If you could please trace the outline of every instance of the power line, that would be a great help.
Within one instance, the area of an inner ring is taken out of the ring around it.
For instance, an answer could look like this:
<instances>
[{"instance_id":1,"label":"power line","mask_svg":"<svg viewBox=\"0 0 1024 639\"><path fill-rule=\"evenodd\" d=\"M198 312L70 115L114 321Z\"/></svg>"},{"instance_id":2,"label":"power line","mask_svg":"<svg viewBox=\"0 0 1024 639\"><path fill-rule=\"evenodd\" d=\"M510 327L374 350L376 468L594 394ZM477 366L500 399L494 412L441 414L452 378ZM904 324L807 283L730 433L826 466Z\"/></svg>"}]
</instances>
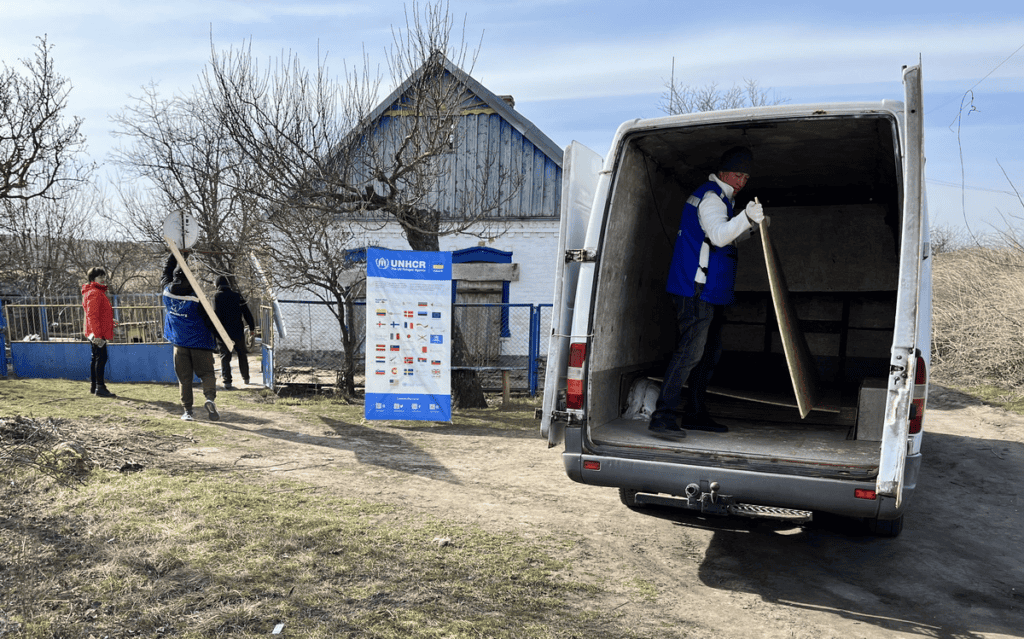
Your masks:
<instances>
[{"instance_id":1,"label":"power line","mask_svg":"<svg viewBox=\"0 0 1024 639\"><path fill-rule=\"evenodd\" d=\"M1024 48L1024 44L1021 45L1001 62L992 69L964 93L965 95L981 84L986 79ZM936 107L929 110L929 112L933 112L947 105L956 98L947 101Z\"/></svg>"},{"instance_id":2,"label":"power line","mask_svg":"<svg viewBox=\"0 0 1024 639\"><path fill-rule=\"evenodd\" d=\"M982 191L1013 196L1017 195L1012 191L989 188L968 186L959 183L930 179L926 179L927 183L935 184L943 186L958 188L975 191Z\"/></svg>"}]
</instances>

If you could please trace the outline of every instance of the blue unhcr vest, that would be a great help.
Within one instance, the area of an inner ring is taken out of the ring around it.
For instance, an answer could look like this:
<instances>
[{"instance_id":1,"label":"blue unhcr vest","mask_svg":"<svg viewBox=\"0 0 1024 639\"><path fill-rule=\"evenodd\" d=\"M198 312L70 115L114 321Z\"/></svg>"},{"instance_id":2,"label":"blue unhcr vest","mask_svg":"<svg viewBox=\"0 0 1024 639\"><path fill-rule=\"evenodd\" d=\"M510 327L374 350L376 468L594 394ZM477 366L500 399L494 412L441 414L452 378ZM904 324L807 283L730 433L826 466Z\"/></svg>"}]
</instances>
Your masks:
<instances>
[{"instance_id":1,"label":"blue unhcr vest","mask_svg":"<svg viewBox=\"0 0 1024 639\"><path fill-rule=\"evenodd\" d=\"M699 299L711 304L722 305L731 304L734 300L734 289L737 265L737 248L732 244L722 247L713 246L700 225L698 213L699 203L709 191L720 197L726 206L728 220L735 216L733 206L719 185L712 180L701 186L688 198L683 211L673 253L666 289L669 293L690 298L695 294L695 276L701 267L699 262L702 245L706 243L709 248L708 266L705 270L706 281Z\"/></svg>"},{"instance_id":2,"label":"blue unhcr vest","mask_svg":"<svg viewBox=\"0 0 1024 639\"><path fill-rule=\"evenodd\" d=\"M216 346L213 336L204 322L198 297L192 296L180 296L170 293L169 286L164 288L163 295L163 301L165 306L164 337L173 344L180 347L210 350L215 350Z\"/></svg>"}]
</instances>

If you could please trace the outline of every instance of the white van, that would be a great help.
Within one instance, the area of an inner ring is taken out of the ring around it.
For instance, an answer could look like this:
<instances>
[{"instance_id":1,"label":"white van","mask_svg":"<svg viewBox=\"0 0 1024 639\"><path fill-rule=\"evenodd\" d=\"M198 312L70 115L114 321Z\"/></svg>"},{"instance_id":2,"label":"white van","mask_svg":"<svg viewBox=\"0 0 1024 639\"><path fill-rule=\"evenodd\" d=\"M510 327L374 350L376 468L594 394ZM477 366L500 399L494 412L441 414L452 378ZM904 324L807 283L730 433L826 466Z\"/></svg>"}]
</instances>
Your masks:
<instances>
[{"instance_id":1,"label":"white van","mask_svg":"<svg viewBox=\"0 0 1024 639\"><path fill-rule=\"evenodd\" d=\"M616 133L606 161L574 142L565 153L558 269L540 431L552 447L564 441L563 462L574 482L618 488L623 502L631 508L668 503L713 514L809 521L816 512L863 518L874 533L893 537L901 532L904 513L918 477L930 355L931 311L931 265L925 197L920 66L903 69L905 101L787 105L691 114L625 122ZM770 220L769 242L756 238L740 244L735 304L726 307L722 357L715 369L708 400L711 417L730 428L726 434L692 430L681 440L652 437L647 423L665 366L676 344L674 310L664 286L685 199L708 178L722 152L737 145L752 149L756 168L737 201L737 211L756 196Z\"/></svg>"}]
</instances>

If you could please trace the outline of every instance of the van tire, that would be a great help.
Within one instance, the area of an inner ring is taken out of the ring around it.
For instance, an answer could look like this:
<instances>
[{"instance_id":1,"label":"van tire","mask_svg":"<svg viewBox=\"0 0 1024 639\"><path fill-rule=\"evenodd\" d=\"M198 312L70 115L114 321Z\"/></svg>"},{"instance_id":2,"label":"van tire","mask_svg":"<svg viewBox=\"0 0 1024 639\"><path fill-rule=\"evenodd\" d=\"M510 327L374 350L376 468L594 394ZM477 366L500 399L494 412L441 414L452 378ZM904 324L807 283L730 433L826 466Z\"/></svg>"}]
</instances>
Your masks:
<instances>
[{"instance_id":1,"label":"van tire","mask_svg":"<svg viewBox=\"0 0 1024 639\"><path fill-rule=\"evenodd\" d=\"M620 486L619 493L620 501L629 508L635 510L641 508L642 506L637 504L635 497L639 491L635 489L621 488Z\"/></svg>"},{"instance_id":2,"label":"van tire","mask_svg":"<svg viewBox=\"0 0 1024 639\"><path fill-rule=\"evenodd\" d=\"M871 534L879 537L894 538L898 536L902 530L905 516L901 515L898 518L889 520L875 518L867 520L868 528Z\"/></svg>"}]
</instances>

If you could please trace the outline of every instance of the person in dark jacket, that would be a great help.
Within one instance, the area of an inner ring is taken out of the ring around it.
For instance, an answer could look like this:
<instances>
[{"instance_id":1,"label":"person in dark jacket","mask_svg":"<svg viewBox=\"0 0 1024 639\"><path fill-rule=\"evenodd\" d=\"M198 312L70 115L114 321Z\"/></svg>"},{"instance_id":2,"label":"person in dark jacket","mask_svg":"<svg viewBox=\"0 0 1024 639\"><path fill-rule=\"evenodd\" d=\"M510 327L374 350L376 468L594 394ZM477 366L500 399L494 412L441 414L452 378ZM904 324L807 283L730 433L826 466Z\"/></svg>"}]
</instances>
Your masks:
<instances>
[{"instance_id":1,"label":"person in dark jacket","mask_svg":"<svg viewBox=\"0 0 1024 639\"><path fill-rule=\"evenodd\" d=\"M221 275L216 279L217 292L214 296L213 304L215 313L234 344L234 351L228 349L226 345L219 340L221 371L224 388L228 390L233 389L232 382L231 360L233 351L238 357L238 368L244 384L249 385L249 371L243 321L249 326L250 332L255 330L254 319L246 301L240 293L232 289L227 276Z\"/></svg>"},{"instance_id":2,"label":"person in dark jacket","mask_svg":"<svg viewBox=\"0 0 1024 639\"><path fill-rule=\"evenodd\" d=\"M199 377L202 383L206 409L211 420L215 421L220 418L215 404L216 394L216 381L214 369L214 351L216 347L212 322L173 254L166 259L161 283L165 308L164 337L174 345L174 370L179 383L180 397L184 410L181 419L188 421L194 420L193 405L193 376Z\"/></svg>"},{"instance_id":3,"label":"person in dark jacket","mask_svg":"<svg viewBox=\"0 0 1024 639\"><path fill-rule=\"evenodd\" d=\"M85 317L84 333L91 344L91 358L90 371L91 393L99 397L112 398L117 396L108 390L105 384L105 369L108 359L107 343L112 340L115 324L112 307L107 295L106 271L101 267L93 267L87 272L88 282L82 286L83 305Z\"/></svg>"}]
</instances>

